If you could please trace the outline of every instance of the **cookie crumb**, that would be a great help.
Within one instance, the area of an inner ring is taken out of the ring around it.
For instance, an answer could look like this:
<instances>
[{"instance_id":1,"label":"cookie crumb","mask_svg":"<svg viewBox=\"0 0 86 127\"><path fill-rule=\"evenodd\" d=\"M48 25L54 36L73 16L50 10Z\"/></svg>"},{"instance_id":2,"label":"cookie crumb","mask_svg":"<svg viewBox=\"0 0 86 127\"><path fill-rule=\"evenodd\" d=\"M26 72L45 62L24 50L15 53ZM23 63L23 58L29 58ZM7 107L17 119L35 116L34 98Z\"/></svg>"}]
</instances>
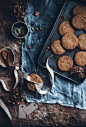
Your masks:
<instances>
[{"instance_id":1,"label":"cookie crumb","mask_svg":"<svg viewBox=\"0 0 86 127\"><path fill-rule=\"evenodd\" d=\"M60 19L63 20L64 18L64 16L61 16Z\"/></svg>"},{"instance_id":2,"label":"cookie crumb","mask_svg":"<svg viewBox=\"0 0 86 127\"><path fill-rule=\"evenodd\" d=\"M20 46L22 43L18 41L19 42L17 42Z\"/></svg>"},{"instance_id":3,"label":"cookie crumb","mask_svg":"<svg viewBox=\"0 0 86 127\"><path fill-rule=\"evenodd\" d=\"M22 59L23 63L25 60L26 59Z\"/></svg>"},{"instance_id":4,"label":"cookie crumb","mask_svg":"<svg viewBox=\"0 0 86 127\"><path fill-rule=\"evenodd\" d=\"M8 99L8 103L11 103L10 99L9 101Z\"/></svg>"},{"instance_id":5,"label":"cookie crumb","mask_svg":"<svg viewBox=\"0 0 86 127\"><path fill-rule=\"evenodd\" d=\"M74 66L76 67L73 67L70 71L71 74L75 73L79 73L78 74L81 78L85 78L85 73L83 68L79 66Z\"/></svg>"},{"instance_id":6,"label":"cookie crumb","mask_svg":"<svg viewBox=\"0 0 86 127\"><path fill-rule=\"evenodd\" d=\"M37 71L40 71L40 69L41 68L37 67Z\"/></svg>"},{"instance_id":7,"label":"cookie crumb","mask_svg":"<svg viewBox=\"0 0 86 127\"><path fill-rule=\"evenodd\" d=\"M46 52L49 51L50 47L47 47L46 50Z\"/></svg>"},{"instance_id":8,"label":"cookie crumb","mask_svg":"<svg viewBox=\"0 0 86 127\"><path fill-rule=\"evenodd\" d=\"M35 12L34 16L35 14L35 16L39 16L39 12Z\"/></svg>"},{"instance_id":9,"label":"cookie crumb","mask_svg":"<svg viewBox=\"0 0 86 127\"><path fill-rule=\"evenodd\" d=\"M39 31L41 30L41 27L37 27L36 30Z\"/></svg>"},{"instance_id":10,"label":"cookie crumb","mask_svg":"<svg viewBox=\"0 0 86 127\"><path fill-rule=\"evenodd\" d=\"M33 47L29 46L28 49L31 49Z\"/></svg>"}]
</instances>

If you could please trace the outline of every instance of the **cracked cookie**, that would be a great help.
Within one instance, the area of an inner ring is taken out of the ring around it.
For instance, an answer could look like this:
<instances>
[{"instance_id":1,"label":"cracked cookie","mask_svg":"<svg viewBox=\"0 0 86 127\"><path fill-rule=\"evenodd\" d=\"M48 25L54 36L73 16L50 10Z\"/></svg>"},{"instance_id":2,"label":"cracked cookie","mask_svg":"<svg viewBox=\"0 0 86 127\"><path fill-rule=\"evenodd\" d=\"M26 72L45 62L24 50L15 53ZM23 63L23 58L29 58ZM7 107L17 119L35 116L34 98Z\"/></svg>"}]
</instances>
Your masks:
<instances>
[{"instance_id":1,"label":"cracked cookie","mask_svg":"<svg viewBox=\"0 0 86 127\"><path fill-rule=\"evenodd\" d=\"M68 33L66 34L62 37L62 41L60 42L62 42L62 46L66 49L69 50L73 50L78 44L78 38L76 37L77 36L72 33Z\"/></svg>"},{"instance_id":2,"label":"cracked cookie","mask_svg":"<svg viewBox=\"0 0 86 127\"><path fill-rule=\"evenodd\" d=\"M60 41L61 40L57 40L53 41L53 43L51 45L51 49L54 54L59 55L64 53L65 51L65 49L61 46Z\"/></svg>"}]
</instances>

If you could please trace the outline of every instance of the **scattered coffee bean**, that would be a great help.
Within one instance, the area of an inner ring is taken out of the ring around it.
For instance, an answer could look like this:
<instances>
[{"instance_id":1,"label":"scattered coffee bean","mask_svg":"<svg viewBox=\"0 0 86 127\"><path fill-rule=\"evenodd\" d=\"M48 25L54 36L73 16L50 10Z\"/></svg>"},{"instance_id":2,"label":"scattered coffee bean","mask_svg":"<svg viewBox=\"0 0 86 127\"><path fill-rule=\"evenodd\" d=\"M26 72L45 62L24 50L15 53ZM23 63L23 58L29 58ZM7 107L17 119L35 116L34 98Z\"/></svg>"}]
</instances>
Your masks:
<instances>
[{"instance_id":1,"label":"scattered coffee bean","mask_svg":"<svg viewBox=\"0 0 86 127\"><path fill-rule=\"evenodd\" d=\"M22 88L18 87L16 88L12 91L12 95L11 96L9 101L8 99L8 103L13 104L11 105L16 105L17 104L18 105L22 103L25 103L25 99L21 89Z\"/></svg>"},{"instance_id":2,"label":"scattered coffee bean","mask_svg":"<svg viewBox=\"0 0 86 127\"><path fill-rule=\"evenodd\" d=\"M11 5L10 8L11 9L13 10L13 14L11 15L14 15L16 18L21 20L24 19L25 13L25 8L24 3L20 2L16 2L18 3L15 3L13 7Z\"/></svg>"},{"instance_id":3,"label":"scattered coffee bean","mask_svg":"<svg viewBox=\"0 0 86 127\"><path fill-rule=\"evenodd\" d=\"M17 42L20 46L22 43L18 41L19 42Z\"/></svg>"}]
</instances>

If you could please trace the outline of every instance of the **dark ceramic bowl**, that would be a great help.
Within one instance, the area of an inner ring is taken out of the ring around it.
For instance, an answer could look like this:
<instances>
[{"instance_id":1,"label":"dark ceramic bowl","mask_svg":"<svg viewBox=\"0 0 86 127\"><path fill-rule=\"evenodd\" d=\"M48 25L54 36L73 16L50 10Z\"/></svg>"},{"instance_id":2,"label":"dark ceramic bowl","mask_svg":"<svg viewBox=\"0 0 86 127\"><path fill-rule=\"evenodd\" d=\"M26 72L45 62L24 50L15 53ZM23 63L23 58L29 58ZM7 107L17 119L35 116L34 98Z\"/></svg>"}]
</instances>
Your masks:
<instances>
[{"instance_id":1,"label":"dark ceramic bowl","mask_svg":"<svg viewBox=\"0 0 86 127\"><path fill-rule=\"evenodd\" d=\"M14 37L19 38L25 38L25 37L28 33L28 29L26 24L24 22L20 21L16 22L12 25L11 31Z\"/></svg>"}]
</instances>

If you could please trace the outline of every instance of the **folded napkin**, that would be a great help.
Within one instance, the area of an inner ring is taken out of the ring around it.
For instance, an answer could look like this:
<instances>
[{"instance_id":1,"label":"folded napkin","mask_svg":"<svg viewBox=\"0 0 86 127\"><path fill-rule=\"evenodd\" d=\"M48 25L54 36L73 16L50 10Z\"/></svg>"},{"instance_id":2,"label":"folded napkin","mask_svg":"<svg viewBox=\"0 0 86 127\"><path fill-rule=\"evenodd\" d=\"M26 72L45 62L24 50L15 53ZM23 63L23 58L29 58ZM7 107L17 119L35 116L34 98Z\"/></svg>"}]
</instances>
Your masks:
<instances>
[{"instance_id":1,"label":"folded napkin","mask_svg":"<svg viewBox=\"0 0 86 127\"><path fill-rule=\"evenodd\" d=\"M38 58L48 36L51 30L59 12L64 2L63 0L42 0L34 0L36 1L29 0L29 2L27 2L26 7L25 23L27 24L29 30L29 34L28 35L25 39L24 43L22 45L22 71L28 74L31 73L35 73L39 74L42 78L44 82L43 90L49 87L50 82L51 78L48 71L42 67L41 66L39 71L37 71L38 62ZM24 79L22 79L22 84L24 92L27 102L31 102L52 103L58 103L62 105L67 106L74 107L82 109L86 109L86 80L82 83L81 84L77 84L73 83L66 79L55 74L55 78L54 85L52 89L48 94L44 95L40 95L40 94L36 92L36 93L29 91L26 86L25 83ZM39 12L39 16L34 16L34 12L36 11ZM36 28L39 27L42 29L39 31L37 31ZM32 24L35 29L33 30L31 27Z\"/></svg>"}]
</instances>

